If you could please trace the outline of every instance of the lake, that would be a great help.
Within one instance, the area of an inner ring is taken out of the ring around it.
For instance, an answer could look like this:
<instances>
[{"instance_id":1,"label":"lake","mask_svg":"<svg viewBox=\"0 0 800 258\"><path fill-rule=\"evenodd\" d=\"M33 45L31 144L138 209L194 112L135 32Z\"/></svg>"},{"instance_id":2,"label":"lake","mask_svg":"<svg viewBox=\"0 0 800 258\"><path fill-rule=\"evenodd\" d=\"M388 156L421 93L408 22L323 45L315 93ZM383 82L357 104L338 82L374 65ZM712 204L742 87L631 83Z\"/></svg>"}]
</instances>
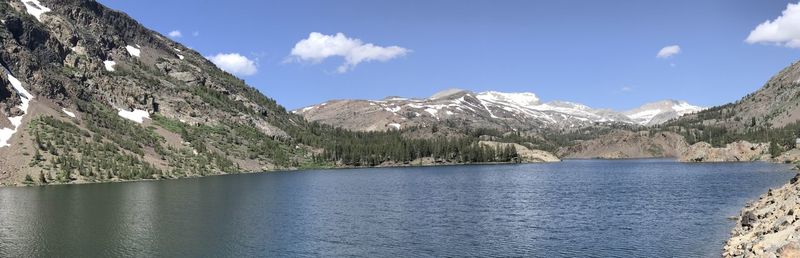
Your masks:
<instances>
[{"instance_id":1,"label":"lake","mask_svg":"<svg viewBox=\"0 0 800 258\"><path fill-rule=\"evenodd\" d=\"M727 217L736 215L747 201L787 182L795 173L783 165L763 163L684 164L668 160L571 160L552 164L491 165L329 170L263 173L161 181L17 188L0 188L0 257L53 256L94 257L157 256L165 257L334 256L382 257L433 256L620 257L718 257L734 222Z\"/></svg>"}]
</instances>

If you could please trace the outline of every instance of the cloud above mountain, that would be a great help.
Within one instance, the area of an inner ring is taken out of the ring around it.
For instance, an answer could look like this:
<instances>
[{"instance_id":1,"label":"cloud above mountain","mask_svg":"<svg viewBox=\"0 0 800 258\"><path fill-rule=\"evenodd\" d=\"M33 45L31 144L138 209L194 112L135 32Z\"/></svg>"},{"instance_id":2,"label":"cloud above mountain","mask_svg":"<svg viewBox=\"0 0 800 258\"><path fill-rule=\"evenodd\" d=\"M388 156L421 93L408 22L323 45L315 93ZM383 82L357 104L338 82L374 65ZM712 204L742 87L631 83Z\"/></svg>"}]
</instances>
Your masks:
<instances>
[{"instance_id":1,"label":"cloud above mountain","mask_svg":"<svg viewBox=\"0 0 800 258\"><path fill-rule=\"evenodd\" d=\"M206 57L211 61L219 68L232 74L243 76L248 76L253 75L257 73L257 69L256 62L238 53L220 53L213 56Z\"/></svg>"},{"instance_id":2,"label":"cloud above mountain","mask_svg":"<svg viewBox=\"0 0 800 258\"><path fill-rule=\"evenodd\" d=\"M179 30L173 30L168 33L168 36L174 38L179 38L183 36L181 31Z\"/></svg>"},{"instance_id":3,"label":"cloud above mountain","mask_svg":"<svg viewBox=\"0 0 800 258\"><path fill-rule=\"evenodd\" d=\"M663 47L657 54L658 59L659 58L668 58L680 53L682 48L678 45L671 45L669 46Z\"/></svg>"},{"instance_id":4,"label":"cloud above mountain","mask_svg":"<svg viewBox=\"0 0 800 258\"><path fill-rule=\"evenodd\" d=\"M321 62L330 57L340 57L344 58L344 63L337 68L337 72L342 73L348 72L363 62L379 61L384 62L407 55L412 50L397 46L391 46L385 47L363 42L362 40L348 37L342 33L338 33L334 35L327 35L316 32L311 32L307 38L296 43L291 52L289 60L310 62L315 64Z\"/></svg>"},{"instance_id":5,"label":"cloud above mountain","mask_svg":"<svg viewBox=\"0 0 800 258\"><path fill-rule=\"evenodd\" d=\"M796 4L791 4L790 2L780 16L771 21L766 21L760 24L754 29L750 33L745 42L752 44L759 43L774 44L794 48L800 48L800 3Z\"/></svg>"}]
</instances>

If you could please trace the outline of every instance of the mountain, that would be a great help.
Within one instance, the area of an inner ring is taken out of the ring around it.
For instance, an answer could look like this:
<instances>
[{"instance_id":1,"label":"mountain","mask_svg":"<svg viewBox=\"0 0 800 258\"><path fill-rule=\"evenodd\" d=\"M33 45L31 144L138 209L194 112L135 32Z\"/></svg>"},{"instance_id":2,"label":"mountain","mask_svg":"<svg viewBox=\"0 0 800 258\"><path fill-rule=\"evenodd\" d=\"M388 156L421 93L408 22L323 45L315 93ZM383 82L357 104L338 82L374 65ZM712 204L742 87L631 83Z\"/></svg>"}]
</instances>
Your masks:
<instances>
[{"instance_id":1,"label":"mountain","mask_svg":"<svg viewBox=\"0 0 800 258\"><path fill-rule=\"evenodd\" d=\"M790 154L796 151L800 137L800 62L794 62L771 78L759 89L735 102L698 111L694 107L683 102L669 101L645 105L641 108L624 113L639 123L656 124L647 131L613 130L592 132L590 137L573 137L561 143L557 152L562 157L592 158L597 157L674 157L686 161L734 161L765 160L798 161ZM675 119L655 114L657 110L669 115L687 113Z\"/></svg>"},{"instance_id":2,"label":"mountain","mask_svg":"<svg viewBox=\"0 0 800 258\"><path fill-rule=\"evenodd\" d=\"M31 177L48 181L71 182L179 177L292 167L306 161L314 148L293 141L296 132L308 126L303 118L286 112L284 108L235 77L222 71L198 53L142 26L123 13L111 10L94 1L76 0L26 0L0 2L0 63L2 70L0 85L0 182L18 182Z\"/></svg>"},{"instance_id":3,"label":"mountain","mask_svg":"<svg viewBox=\"0 0 800 258\"><path fill-rule=\"evenodd\" d=\"M649 126L661 124L675 118L677 118L687 114L695 113L704 109L704 108L692 105L684 101L670 100L661 101L645 104L638 108L623 112L625 115L636 123Z\"/></svg>"},{"instance_id":4,"label":"mountain","mask_svg":"<svg viewBox=\"0 0 800 258\"><path fill-rule=\"evenodd\" d=\"M221 70L199 53L143 26L124 13L112 10L93 0L15 0L0 2L0 146L0 185L98 182L189 177L282 169L488 162L530 162L555 160L535 149L533 143L509 144L521 139L501 135L456 134L440 139L421 139L396 131L377 133L354 132L314 122L292 113L241 80Z\"/></svg>"},{"instance_id":5,"label":"mountain","mask_svg":"<svg viewBox=\"0 0 800 258\"><path fill-rule=\"evenodd\" d=\"M490 128L504 130L574 129L600 124L654 125L702 109L701 107L693 106L685 102L668 100L647 104L633 110L621 112L605 109L594 109L581 104L563 101L542 102L534 93L508 93L492 91L476 93L459 89L451 89L439 92L428 98L421 99L394 97L389 97L382 100L334 100L292 111L310 120L360 131L380 131L446 123L445 124L475 128Z\"/></svg>"},{"instance_id":6,"label":"mountain","mask_svg":"<svg viewBox=\"0 0 800 258\"><path fill-rule=\"evenodd\" d=\"M733 103L711 108L705 111L689 115L675 122L677 123L689 123L716 126L740 132L754 127L779 128L796 123L800 118L800 62L796 62L788 66L771 78L758 90Z\"/></svg>"},{"instance_id":7,"label":"mountain","mask_svg":"<svg viewBox=\"0 0 800 258\"><path fill-rule=\"evenodd\" d=\"M707 142L716 147L722 147L737 141L746 141L758 143L771 143L770 152L775 156L781 152L795 147L797 138L800 138L800 83L800 63L796 62L788 66L771 78L758 90L735 102L693 113L668 122L662 125L662 129L676 132L684 135L689 143Z\"/></svg>"}]
</instances>

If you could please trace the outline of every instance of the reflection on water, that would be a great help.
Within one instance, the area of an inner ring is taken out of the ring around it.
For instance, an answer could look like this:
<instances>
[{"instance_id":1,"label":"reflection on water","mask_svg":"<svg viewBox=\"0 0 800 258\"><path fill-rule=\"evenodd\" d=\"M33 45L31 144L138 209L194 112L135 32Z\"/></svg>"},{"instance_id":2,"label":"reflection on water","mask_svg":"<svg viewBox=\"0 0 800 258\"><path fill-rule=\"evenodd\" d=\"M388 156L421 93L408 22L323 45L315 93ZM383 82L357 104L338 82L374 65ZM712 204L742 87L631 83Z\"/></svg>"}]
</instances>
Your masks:
<instances>
[{"instance_id":1,"label":"reflection on water","mask_svg":"<svg viewBox=\"0 0 800 258\"><path fill-rule=\"evenodd\" d=\"M772 187L785 183L793 174L783 166L763 163L735 164L684 164L661 160L631 160L627 161L571 161L549 164L369 169L269 173L167 181L0 189L0 257L42 256L105 257L133 256L200 257L279 256L404 256L419 255L442 256L670 256L693 257L717 256L732 224L725 218L736 214L742 205Z\"/></svg>"}]
</instances>

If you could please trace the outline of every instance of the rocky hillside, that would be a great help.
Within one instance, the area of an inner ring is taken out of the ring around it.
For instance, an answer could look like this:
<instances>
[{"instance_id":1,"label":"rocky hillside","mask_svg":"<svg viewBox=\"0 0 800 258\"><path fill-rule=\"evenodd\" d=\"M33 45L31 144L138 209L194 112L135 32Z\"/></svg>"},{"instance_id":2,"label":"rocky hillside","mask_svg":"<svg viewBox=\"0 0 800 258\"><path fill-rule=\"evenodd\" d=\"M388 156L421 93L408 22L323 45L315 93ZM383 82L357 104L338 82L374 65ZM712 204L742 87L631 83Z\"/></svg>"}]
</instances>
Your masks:
<instances>
[{"instance_id":1,"label":"rocky hillside","mask_svg":"<svg viewBox=\"0 0 800 258\"><path fill-rule=\"evenodd\" d=\"M710 108L699 112L689 114L657 126L660 130L671 131L683 135L690 144L702 142L707 142L713 147L724 147L729 144L739 141L768 144L769 153L773 156L777 156L794 148L800 135L800 63L795 62L768 80L766 84L758 90L733 103Z\"/></svg>"},{"instance_id":2,"label":"rocky hillside","mask_svg":"<svg viewBox=\"0 0 800 258\"><path fill-rule=\"evenodd\" d=\"M419 99L395 97L389 97L382 100L334 100L292 111L310 120L360 131L381 131L421 126L441 125L459 128L489 128L508 131L519 131L565 130L603 124L653 125L703 109L680 101L664 101L647 104L633 110L620 112L604 109L594 109L584 105L570 102L561 101L543 102L533 93L506 93L493 91L477 93L456 89L451 89L434 94L430 98Z\"/></svg>"},{"instance_id":3,"label":"rocky hillside","mask_svg":"<svg viewBox=\"0 0 800 258\"><path fill-rule=\"evenodd\" d=\"M690 162L748 161L759 160L783 160L789 162L795 161L794 150L800 137L800 98L800 63L793 63L770 79L761 89L733 103L698 111L686 103L670 101L645 105L642 109L624 113L641 124L650 124L649 135L666 134L679 136L671 140L677 148L671 150L668 145L658 144L654 145L649 136L640 136L633 130L608 132L586 139L564 143L559 152L562 156L587 158L610 157L614 158L637 157L658 157L662 155ZM663 110L665 115L654 115L656 110ZM671 114L685 113L674 119ZM646 146L658 146L652 148Z\"/></svg>"},{"instance_id":4,"label":"rocky hillside","mask_svg":"<svg viewBox=\"0 0 800 258\"><path fill-rule=\"evenodd\" d=\"M798 195L800 188L798 181L800 175L793 178L789 183L777 189L772 189L757 200L747 205L742 211L738 219L736 227L731 231L732 237L725 243L723 257L800 257L800 241L797 237L800 229L800 199Z\"/></svg>"},{"instance_id":5,"label":"rocky hillside","mask_svg":"<svg viewBox=\"0 0 800 258\"><path fill-rule=\"evenodd\" d=\"M725 128L732 131L742 132L754 127L779 128L796 123L800 118L800 62L795 62L782 70L770 79L759 90L744 97L739 101L686 116L676 121L676 124L700 124Z\"/></svg>"},{"instance_id":6,"label":"rocky hillside","mask_svg":"<svg viewBox=\"0 0 800 258\"><path fill-rule=\"evenodd\" d=\"M682 156L687 150L689 146L681 135L669 132L662 132L640 131L636 132L624 130L614 130L614 131L586 140L579 140L570 146L564 146L559 149L558 154L566 158L592 158L615 159L644 158L655 158L668 157L677 158Z\"/></svg>"},{"instance_id":7,"label":"rocky hillside","mask_svg":"<svg viewBox=\"0 0 800 258\"><path fill-rule=\"evenodd\" d=\"M229 74L223 72L198 53L142 26L125 14L111 10L94 1L78 0L0 1L0 64L3 68L0 88L0 182L11 183L33 178L59 182L192 176L297 166L307 161L314 149L297 143L287 131L299 130L306 125L302 118L288 113L274 102Z\"/></svg>"},{"instance_id":8,"label":"rocky hillside","mask_svg":"<svg viewBox=\"0 0 800 258\"><path fill-rule=\"evenodd\" d=\"M0 2L0 112L0 184L41 184L172 178L307 167L372 166L389 163L409 165L411 161L426 158L453 163L489 162L512 162L520 158L514 148L492 148L479 144L479 135L458 134L444 139L409 139L400 132L358 133L306 121L303 117L291 113L239 79L219 69L200 54L143 26L127 15L90 0L13 0Z\"/></svg>"}]
</instances>

